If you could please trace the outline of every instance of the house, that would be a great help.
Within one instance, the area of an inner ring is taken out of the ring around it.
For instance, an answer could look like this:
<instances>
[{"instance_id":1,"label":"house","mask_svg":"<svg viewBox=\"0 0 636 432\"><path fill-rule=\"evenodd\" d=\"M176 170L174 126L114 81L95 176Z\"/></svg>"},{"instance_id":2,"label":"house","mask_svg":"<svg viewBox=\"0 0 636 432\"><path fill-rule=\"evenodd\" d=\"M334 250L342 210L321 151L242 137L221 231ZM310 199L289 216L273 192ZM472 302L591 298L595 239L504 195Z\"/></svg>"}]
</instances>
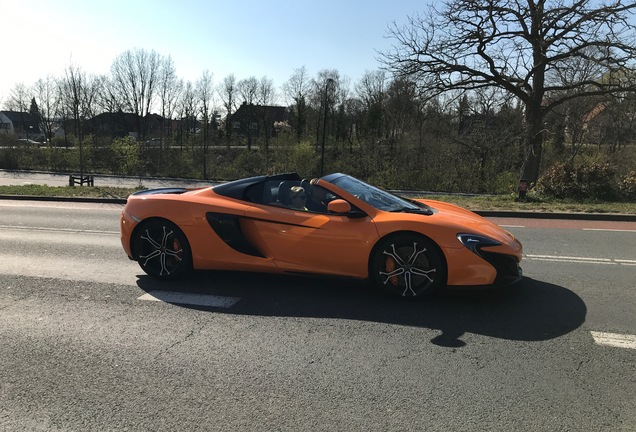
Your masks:
<instances>
[{"instance_id":1,"label":"house","mask_svg":"<svg viewBox=\"0 0 636 432\"><path fill-rule=\"evenodd\" d=\"M17 137L19 139L43 139L44 135L41 131L37 120L34 116L27 112L7 111L0 111L0 133Z\"/></svg>"},{"instance_id":2,"label":"house","mask_svg":"<svg viewBox=\"0 0 636 432\"><path fill-rule=\"evenodd\" d=\"M289 121L289 116L286 107L276 106L265 106L243 103L236 112L232 114L231 121L232 131L240 135L253 136L259 136L266 133L269 137L275 136L277 129L273 126L276 124L283 124Z\"/></svg>"},{"instance_id":3,"label":"house","mask_svg":"<svg viewBox=\"0 0 636 432\"><path fill-rule=\"evenodd\" d=\"M91 133L100 136L121 137L128 136L139 137L139 127L146 127L145 133L147 137L160 136L162 125L169 122L158 115L154 114L150 114L144 118L138 116L133 113L126 113L121 110L113 113L109 112L102 113L86 121L83 128L84 132Z\"/></svg>"}]
</instances>

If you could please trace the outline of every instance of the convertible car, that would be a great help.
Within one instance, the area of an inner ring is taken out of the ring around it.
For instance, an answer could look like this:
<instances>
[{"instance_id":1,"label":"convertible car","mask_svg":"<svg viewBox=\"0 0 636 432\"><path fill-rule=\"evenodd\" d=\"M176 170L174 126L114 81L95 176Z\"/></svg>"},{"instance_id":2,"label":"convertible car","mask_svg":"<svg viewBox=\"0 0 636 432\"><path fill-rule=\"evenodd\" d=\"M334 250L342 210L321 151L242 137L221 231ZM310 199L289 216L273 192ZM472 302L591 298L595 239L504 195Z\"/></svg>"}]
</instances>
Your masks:
<instances>
[{"instance_id":1,"label":"convertible car","mask_svg":"<svg viewBox=\"0 0 636 432\"><path fill-rule=\"evenodd\" d=\"M512 234L472 212L450 204L437 201L403 198L344 174L336 173L312 180L302 179L295 173L254 177L198 189L168 188L140 191L130 196L120 218L121 239L124 250L148 275L160 279L175 279L194 269L216 269L296 274L327 275L367 279L382 289L401 297L424 297L445 286L505 285L518 281L522 274L519 264L522 256L522 245Z\"/></svg>"}]
</instances>

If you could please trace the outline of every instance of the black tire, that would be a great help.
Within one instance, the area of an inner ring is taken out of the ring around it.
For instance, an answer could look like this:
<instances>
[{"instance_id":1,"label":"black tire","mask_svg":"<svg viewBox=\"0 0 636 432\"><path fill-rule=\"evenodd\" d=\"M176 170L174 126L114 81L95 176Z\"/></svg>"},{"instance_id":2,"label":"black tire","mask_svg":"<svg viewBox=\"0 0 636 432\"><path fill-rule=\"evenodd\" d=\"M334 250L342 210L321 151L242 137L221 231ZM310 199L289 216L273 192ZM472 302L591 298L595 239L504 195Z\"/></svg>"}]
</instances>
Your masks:
<instances>
[{"instance_id":1,"label":"black tire","mask_svg":"<svg viewBox=\"0 0 636 432\"><path fill-rule=\"evenodd\" d=\"M369 275L372 282L381 289L402 298L419 298L428 297L446 284L446 265L441 251L437 245L429 239L421 235L404 233L391 236L381 240L375 248L370 261Z\"/></svg>"},{"instance_id":2,"label":"black tire","mask_svg":"<svg viewBox=\"0 0 636 432\"><path fill-rule=\"evenodd\" d=\"M143 271L153 278L164 280L174 280L192 269L191 251L187 239L181 230L171 222L160 219L155 219L144 223L136 232L134 243L135 257Z\"/></svg>"}]
</instances>

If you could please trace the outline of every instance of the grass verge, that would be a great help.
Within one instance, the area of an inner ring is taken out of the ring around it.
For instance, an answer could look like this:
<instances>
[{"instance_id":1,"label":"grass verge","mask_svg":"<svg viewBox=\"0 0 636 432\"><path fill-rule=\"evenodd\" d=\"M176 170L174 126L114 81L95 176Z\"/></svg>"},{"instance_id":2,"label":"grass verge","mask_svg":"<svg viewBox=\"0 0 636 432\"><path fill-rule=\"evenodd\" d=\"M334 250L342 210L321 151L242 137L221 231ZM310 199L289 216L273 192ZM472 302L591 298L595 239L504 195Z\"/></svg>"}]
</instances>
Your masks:
<instances>
[{"instance_id":1,"label":"grass verge","mask_svg":"<svg viewBox=\"0 0 636 432\"><path fill-rule=\"evenodd\" d=\"M474 211L489 211L497 210L547 212L605 213L636 214L636 202L613 202L558 200L529 194L528 200L522 202L516 201L514 195L489 195L479 196L447 195L441 194L439 195L427 195L422 198L449 202ZM77 186L73 187L65 186L27 185L17 185L15 186L0 186L0 195L11 196L73 197L90 198L107 198L126 199L130 194L144 188L97 187Z\"/></svg>"},{"instance_id":2,"label":"grass verge","mask_svg":"<svg viewBox=\"0 0 636 432\"><path fill-rule=\"evenodd\" d=\"M522 211L545 212L560 213L564 212L587 213L604 213L627 214L636 214L636 203L630 202L582 201L578 201L563 199L557 199L533 195L529 195L526 201L519 201L515 200L515 196L509 195L496 195L474 196L452 195L428 195L421 198L449 202L474 211L492 211L496 210L503 211Z\"/></svg>"},{"instance_id":3,"label":"grass verge","mask_svg":"<svg viewBox=\"0 0 636 432\"><path fill-rule=\"evenodd\" d=\"M27 196L50 197L77 198L108 198L125 199L132 193L141 189L138 188L104 187L99 187L77 186L73 187L67 186L56 186L38 185L35 184L31 185L22 185L0 186L0 195L9 196Z\"/></svg>"}]
</instances>

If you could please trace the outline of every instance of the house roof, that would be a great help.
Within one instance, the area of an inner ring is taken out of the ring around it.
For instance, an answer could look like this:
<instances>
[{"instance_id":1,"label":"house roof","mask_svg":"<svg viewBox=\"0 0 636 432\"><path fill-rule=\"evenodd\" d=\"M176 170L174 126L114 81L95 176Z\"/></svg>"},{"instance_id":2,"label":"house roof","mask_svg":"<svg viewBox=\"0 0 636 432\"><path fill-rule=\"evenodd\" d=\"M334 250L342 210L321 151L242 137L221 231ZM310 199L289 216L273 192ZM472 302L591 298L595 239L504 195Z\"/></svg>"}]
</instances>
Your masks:
<instances>
[{"instance_id":1,"label":"house roof","mask_svg":"<svg viewBox=\"0 0 636 432\"><path fill-rule=\"evenodd\" d=\"M252 118L257 115L266 115L272 121L284 121L288 119L286 107L278 106L256 105L243 103L232 116L232 120L239 120L245 118Z\"/></svg>"},{"instance_id":2,"label":"house roof","mask_svg":"<svg viewBox=\"0 0 636 432\"><path fill-rule=\"evenodd\" d=\"M0 111L3 114L13 122L24 123L30 123L37 124L37 121L34 116L27 112L7 111Z\"/></svg>"}]
</instances>

